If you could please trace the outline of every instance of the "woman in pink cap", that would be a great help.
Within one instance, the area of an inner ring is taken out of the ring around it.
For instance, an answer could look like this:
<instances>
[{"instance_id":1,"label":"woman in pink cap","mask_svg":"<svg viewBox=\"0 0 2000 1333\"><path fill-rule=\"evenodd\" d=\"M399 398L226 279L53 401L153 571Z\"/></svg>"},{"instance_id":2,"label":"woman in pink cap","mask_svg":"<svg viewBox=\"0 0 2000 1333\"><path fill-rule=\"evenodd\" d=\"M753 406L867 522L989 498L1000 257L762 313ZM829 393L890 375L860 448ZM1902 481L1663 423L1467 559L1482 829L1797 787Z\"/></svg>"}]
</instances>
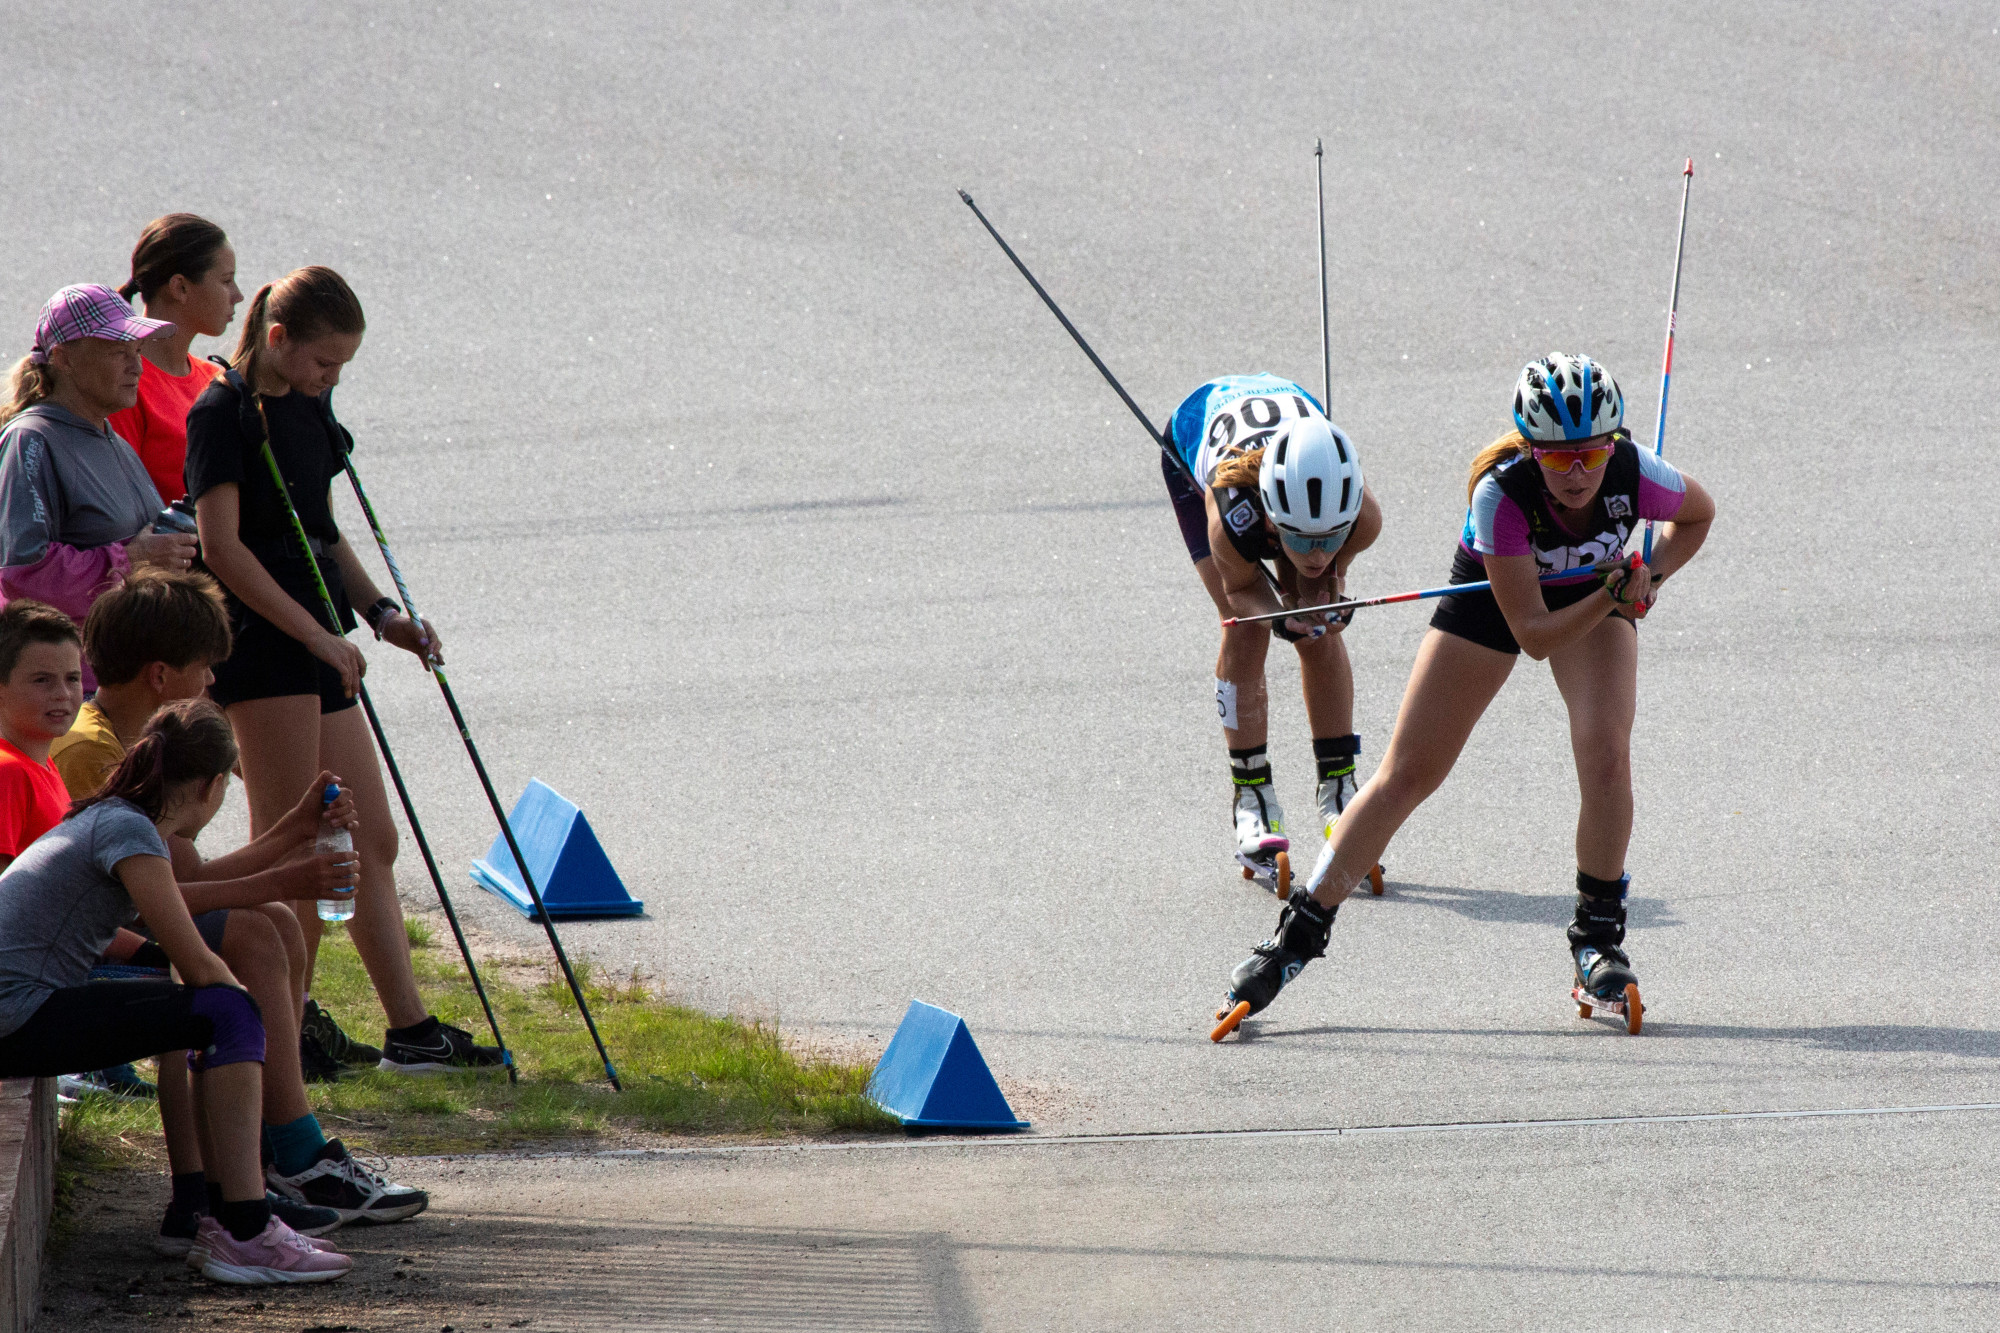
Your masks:
<instances>
[{"instance_id":1,"label":"woman in pink cap","mask_svg":"<svg viewBox=\"0 0 2000 1333\"><path fill-rule=\"evenodd\" d=\"M49 603L80 623L97 596L138 564L185 571L196 555L193 535L148 531L163 502L135 451L108 426L108 417L135 404L141 371L141 341L174 328L170 323L137 317L113 290L95 283L64 287L44 305L31 353L14 367L0 411L0 603L23 596ZM84 689L96 686L86 665Z\"/></svg>"}]
</instances>

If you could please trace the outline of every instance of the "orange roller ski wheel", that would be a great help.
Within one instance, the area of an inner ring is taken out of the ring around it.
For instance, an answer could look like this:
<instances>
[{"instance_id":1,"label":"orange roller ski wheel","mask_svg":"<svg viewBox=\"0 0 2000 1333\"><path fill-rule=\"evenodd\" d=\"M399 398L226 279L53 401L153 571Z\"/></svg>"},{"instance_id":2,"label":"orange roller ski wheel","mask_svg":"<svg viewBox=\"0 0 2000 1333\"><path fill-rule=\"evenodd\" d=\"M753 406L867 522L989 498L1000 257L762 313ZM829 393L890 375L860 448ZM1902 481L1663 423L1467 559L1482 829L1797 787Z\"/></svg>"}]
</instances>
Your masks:
<instances>
[{"instance_id":1,"label":"orange roller ski wheel","mask_svg":"<svg viewBox=\"0 0 2000 1333\"><path fill-rule=\"evenodd\" d=\"M1625 986L1625 1013L1628 1033L1635 1036L1641 1034L1644 1010L1638 985L1635 983Z\"/></svg>"},{"instance_id":2,"label":"orange roller ski wheel","mask_svg":"<svg viewBox=\"0 0 2000 1333\"><path fill-rule=\"evenodd\" d=\"M1228 1035L1237 1029L1244 1018L1249 1014L1251 1007L1249 1001L1240 1001L1232 1008L1218 1012L1216 1016L1219 1021L1217 1025L1210 1033L1211 1041L1219 1043Z\"/></svg>"},{"instance_id":3,"label":"orange roller ski wheel","mask_svg":"<svg viewBox=\"0 0 2000 1333\"><path fill-rule=\"evenodd\" d=\"M1385 890L1383 868L1378 864L1368 872L1368 879L1371 895L1376 896L1382 896Z\"/></svg>"}]
</instances>

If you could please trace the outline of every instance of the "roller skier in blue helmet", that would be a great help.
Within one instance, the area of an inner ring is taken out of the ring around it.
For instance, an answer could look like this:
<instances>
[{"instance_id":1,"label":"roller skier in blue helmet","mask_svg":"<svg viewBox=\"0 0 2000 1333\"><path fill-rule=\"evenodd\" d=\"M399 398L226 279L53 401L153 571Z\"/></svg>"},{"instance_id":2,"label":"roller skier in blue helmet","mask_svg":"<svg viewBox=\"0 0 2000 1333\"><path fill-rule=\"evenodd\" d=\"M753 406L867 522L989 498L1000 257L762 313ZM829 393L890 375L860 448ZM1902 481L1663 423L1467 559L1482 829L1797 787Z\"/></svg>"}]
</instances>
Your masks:
<instances>
[{"instance_id":1,"label":"roller skier in blue helmet","mask_svg":"<svg viewBox=\"0 0 2000 1333\"><path fill-rule=\"evenodd\" d=\"M1325 955L1337 909L1417 806L1442 784L1483 713L1507 680L1521 652L1547 662L1566 707L1580 795L1576 834L1576 911L1567 932L1574 973L1573 999L1586 1017L1598 1010L1621 1016L1636 1035L1643 1012L1636 975L1625 949L1627 876L1624 866L1633 824L1630 740L1637 702L1638 622L1651 607L1662 583L1695 556L1707 537L1716 504L1698 482L1635 443L1623 428L1624 400L1614 379L1589 357L1558 353L1525 366L1515 388L1512 429L1474 457L1466 515L1449 582L1492 586L1442 598L1416 660L1384 759L1331 837L1306 887L1289 899L1275 932L1235 969L1214 1041L1271 1003L1311 960ZM1661 523L1650 565L1612 564L1640 523ZM1543 575L1574 570L1576 580L1542 584Z\"/></svg>"},{"instance_id":2,"label":"roller skier in blue helmet","mask_svg":"<svg viewBox=\"0 0 2000 1333\"><path fill-rule=\"evenodd\" d=\"M1221 617L1251 616L1338 600L1353 557L1373 543L1381 529L1380 507L1364 484L1358 453L1313 397L1297 383L1267 374L1220 377L1201 386L1179 406L1169 426L1175 457L1162 456L1163 471L1188 553ZM1339 617L1301 616L1273 622L1224 626L1214 692L1231 765L1235 853L1246 874L1283 897L1289 892L1289 835L1268 759L1268 714L1265 663L1272 633L1292 643L1298 653L1317 769L1316 815L1329 832L1354 793L1359 737L1354 733L1352 673Z\"/></svg>"}]
</instances>

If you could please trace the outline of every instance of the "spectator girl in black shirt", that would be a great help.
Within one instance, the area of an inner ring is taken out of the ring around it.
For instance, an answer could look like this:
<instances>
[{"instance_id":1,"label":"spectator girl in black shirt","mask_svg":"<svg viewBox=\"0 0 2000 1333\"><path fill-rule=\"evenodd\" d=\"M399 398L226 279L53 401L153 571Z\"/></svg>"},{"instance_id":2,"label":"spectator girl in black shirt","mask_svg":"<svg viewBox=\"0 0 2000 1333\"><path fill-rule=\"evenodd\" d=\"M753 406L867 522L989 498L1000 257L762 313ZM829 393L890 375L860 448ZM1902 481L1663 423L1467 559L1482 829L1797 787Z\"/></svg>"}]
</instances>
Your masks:
<instances>
[{"instance_id":1,"label":"spectator girl in black shirt","mask_svg":"<svg viewBox=\"0 0 2000 1333\"><path fill-rule=\"evenodd\" d=\"M330 413L329 394L361 344L365 321L357 298L337 272L315 265L260 288L251 302L228 373L203 392L188 417L187 482L196 505L203 560L227 591L236 645L230 658L216 668L211 694L225 708L239 742L254 834L280 817L321 768L340 774L357 803L360 879L349 931L391 1024L380 1054L349 1040L314 1004L306 1005L307 1056L415 1073L450 1066L499 1066L499 1053L429 1015L417 988L393 873L397 839L369 729L353 704L368 662L345 635L356 626L355 604L378 636L419 656L439 642L434 629L416 623L378 589L334 521L329 495L349 441ZM312 548L310 557L301 548L262 449L266 438ZM309 954L316 954L321 922L301 912ZM312 565L338 608L338 623L329 624Z\"/></svg>"}]
</instances>

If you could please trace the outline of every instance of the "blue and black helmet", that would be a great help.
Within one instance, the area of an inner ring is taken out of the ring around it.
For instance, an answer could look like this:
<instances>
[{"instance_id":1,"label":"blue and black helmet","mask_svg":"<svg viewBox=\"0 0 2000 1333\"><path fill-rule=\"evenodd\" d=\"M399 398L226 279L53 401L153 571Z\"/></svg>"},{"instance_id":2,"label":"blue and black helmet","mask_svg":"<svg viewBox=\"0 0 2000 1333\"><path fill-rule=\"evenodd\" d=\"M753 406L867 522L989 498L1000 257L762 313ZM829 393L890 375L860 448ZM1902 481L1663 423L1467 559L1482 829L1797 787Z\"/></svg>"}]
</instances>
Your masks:
<instances>
[{"instance_id":1,"label":"blue and black helmet","mask_svg":"<svg viewBox=\"0 0 2000 1333\"><path fill-rule=\"evenodd\" d=\"M1512 411L1518 431L1526 438L1537 443L1576 441L1611 433L1623 425L1623 396L1614 378L1588 356L1554 352L1542 360L1528 363L1520 375Z\"/></svg>"}]
</instances>

